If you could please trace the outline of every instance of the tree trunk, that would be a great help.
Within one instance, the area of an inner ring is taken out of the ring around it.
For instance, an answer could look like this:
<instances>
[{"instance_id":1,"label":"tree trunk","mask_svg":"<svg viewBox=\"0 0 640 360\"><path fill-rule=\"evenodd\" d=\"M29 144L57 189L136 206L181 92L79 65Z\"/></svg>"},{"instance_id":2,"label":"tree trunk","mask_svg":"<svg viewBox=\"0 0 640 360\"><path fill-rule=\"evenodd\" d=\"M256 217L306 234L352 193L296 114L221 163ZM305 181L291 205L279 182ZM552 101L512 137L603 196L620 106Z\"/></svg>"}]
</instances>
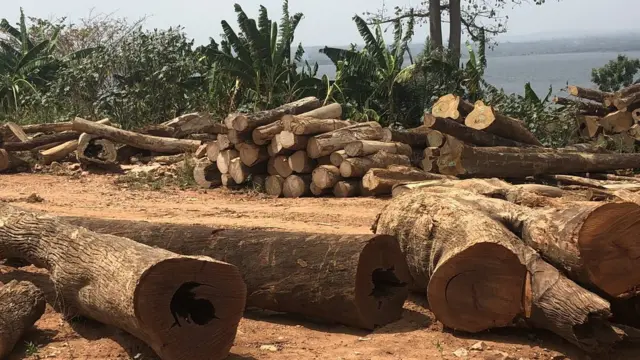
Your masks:
<instances>
[{"instance_id":1,"label":"tree trunk","mask_svg":"<svg viewBox=\"0 0 640 360\"><path fill-rule=\"evenodd\" d=\"M430 128L423 126L419 126L419 127L407 130L393 130L389 128L384 128L382 141L387 142L397 142L406 144L412 147L418 148L422 148L426 147L428 143L428 139L427 135L432 131Z\"/></svg>"},{"instance_id":2,"label":"tree trunk","mask_svg":"<svg viewBox=\"0 0 640 360\"><path fill-rule=\"evenodd\" d=\"M603 92L598 90L585 88L577 86L572 86L568 86L567 91L570 95L604 104L605 102L605 98L612 96L614 94Z\"/></svg>"},{"instance_id":3,"label":"tree trunk","mask_svg":"<svg viewBox=\"0 0 640 360\"><path fill-rule=\"evenodd\" d=\"M253 142L257 145L266 145L270 141L278 134L284 130L281 119L277 121L260 127L253 130L252 134L252 138Z\"/></svg>"},{"instance_id":4,"label":"tree trunk","mask_svg":"<svg viewBox=\"0 0 640 360\"><path fill-rule=\"evenodd\" d=\"M376 153L379 151L384 151L388 153L411 156L413 152L411 146L402 143L365 140L359 140L347 144L344 149L347 155L351 157L359 157L371 155Z\"/></svg>"},{"instance_id":5,"label":"tree trunk","mask_svg":"<svg viewBox=\"0 0 640 360\"><path fill-rule=\"evenodd\" d=\"M408 191L413 191L424 188L443 187L450 187L462 190L466 190L489 197L504 199L511 202L520 204L551 205L543 201L538 197L559 198L564 194L562 189L552 186L536 184L522 184L512 185L499 179L472 179L460 180L447 178L439 180L431 180L401 183L393 186L392 196L399 196Z\"/></svg>"},{"instance_id":6,"label":"tree trunk","mask_svg":"<svg viewBox=\"0 0 640 360\"><path fill-rule=\"evenodd\" d=\"M267 171L267 162L263 162L258 164L251 167L246 166L239 157L231 160L228 171L229 173L237 184L242 184L248 179L250 175L255 174L265 174Z\"/></svg>"},{"instance_id":7,"label":"tree trunk","mask_svg":"<svg viewBox=\"0 0 640 360\"><path fill-rule=\"evenodd\" d=\"M312 180L315 185L320 189L329 189L334 187L336 183L342 180L340 173L340 169L332 165L322 165L313 170L312 176Z\"/></svg>"},{"instance_id":8,"label":"tree trunk","mask_svg":"<svg viewBox=\"0 0 640 360\"><path fill-rule=\"evenodd\" d=\"M607 109L601 104L591 102L587 102L578 100L573 100L568 98L555 96L553 99L554 103L561 106L574 106L584 115L604 117L608 113Z\"/></svg>"},{"instance_id":9,"label":"tree trunk","mask_svg":"<svg viewBox=\"0 0 640 360\"><path fill-rule=\"evenodd\" d=\"M471 128L448 118L437 118L431 115L425 115L424 120L425 125L444 134L450 135L464 142L480 146L502 146L525 147L530 147L531 145L500 137L491 133Z\"/></svg>"},{"instance_id":10,"label":"tree trunk","mask_svg":"<svg viewBox=\"0 0 640 360\"><path fill-rule=\"evenodd\" d=\"M285 180L286 179L278 175L272 175L267 178L265 184L266 193L271 196L280 197L283 193L283 189Z\"/></svg>"},{"instance_id":11,"label":"tree trunk","mask_svg":"<svg viewBox=\"0 0 640 360\"><path fill-rule=\"evenodd\" d=\"M283 131L276 136L274 141L278 142L278 143L281 148L293 151L304 150L306 149L308 141L309 141L309 137L305 136L296 135L288 131Z\"/></svg>"},{"instance_id":12,"label":"tree trunk","mask_svg":"<svg viewBox=\"0 0 640 360\"><path fill-rule=\"evenodd\" d=\"M193 134L223 134L227 133L227 127L223 124L215 121L209 113L201 112L203 113L193 113L182 115L176 118L163 123L162 125L167 126L173 129L172 137L179 138L183 138Z\"/></svg>"},{"instance_id":13,"label":"tree trunk","mask_svg":"<svg viewBox=\"0 0 640 360\"><path fill-rule=\"evenodd\" d=\"M78 145L78 140L71 140L49 149L38 152L38 162L43 165L48 165L55 161L60 161L64 159L77 149Z\"/></svg>"},{"instance_id":14,"label":"tree trunk","mask_svg":"<svg viewBox=\"0 0 640 360\"><path fill-rule=\"evenodd\" d=\"M78 118L73 120L73 129L79 132L83 132L106 138L117 143L121 143L135 147L161 153L195 152L201 144L201 141L189 140L184 140L169 138L164 138L130 132L106 125L99 124L82 119Z\"/></svg>"},{"instance_id":15,"label":"tree trunk","mask_svg":"<svg viewBox=\"0 0 640 360\"><path fill-rule=\"evenodd\" d=\"M288 159L289 166L293 172L300 174L307 174L311 173L316 166L316 162L310 158L309 158L305 150L300 150L291 155Z\"/></svg>"},{"instance_id":16,"label":"tree trunk","mask_svg":"<svg viewBox=\"0 0 640 360\"><path fill-rule=\"evenodd\" d=\"M504 138L512 139L519 142L538 146L542 146L539 140L527 129L525 124L521 121L495 112L492 107L485 105L481 100L475 103L475 109L465 118L465 125L478 130L484 130Z\"/></svg>"},{"instance_id":17,"label":"tree trunk","mask_svg":"<svg viewBox=\"0 0 640 360\"><path fill-rule=\"evenodd\" d=\"M461 41L462 33L461 10L461 0L450 0L449 6L450 20L450 27L449 48L454 57L459 61L461 54ZM455 64L458 66L458 63Z\"/></svg>"},{"instance_id":18,"label":"tree trunk","mask_svg":"<svg viewBox=\"0 0 640 360\"><path fill-rule=\"evenodd\" d=\"M364 187L376 196L391 195L394 186L405 182L444 179L448 178L447 176L436 174L428 173L412 167L405 166L392 165L388 169L378 168L371 169L363 176L362 183Z\"/></svg>"},{"instance_id":19,"label":"tree trunk","mask_svg":"<svg viewBox=\"0 0 640 360\"><path fill-rule=\"evenodd\" d=\"M333 119L321 119L298 116L287 116L282 119L284 130L289 131L296 135L307 135L309 136L321 134L333 131L350 126L354 125L353 122Z\"/></svg>"},{"instance_id":20,"label":"tree trunk","mask_svg":"<svg viewBox=\"0 0 640 360\"><path fill-rule=\"evenodd\" d=\"M436 117L441 118L449 118L462 123L465 117L469 115L474 109L474 105L462 99L458 96L452 94L448 94L439 98L437 102L433 105L431 114Z\"/></svg>"},{"instance_id":21,"label":"tree trunk","mask_svg":"<svg viewBox=\"0 0 640 360\"><path fill-rule=\"evenodd\" d=\"M392 154L382 151L368 157L350 158L343 161L340 167L340 174L345 178L363 177L371 168L386 168L391 165L400 165L411 166L410 158L404 155Z\"/></svg>"},{"instance_id":22,"label":"tree trunk","mask_svg":"<svg viewBox=\"0 0 640 360\"><path fill-rule=\"evenodd\" d=\"M237 326L242 316L246 297L246 289L239 271L235 266L203 257L185 257L163 250L140 244L125 238L94 233L80 227L67 224L47 215L39 215L0 204L0 239L0 252L6 257L23 259L39 267L48 269L63 309L68 314L79 314L122 329L144 341L163 359L222 359L227 356L235 338Z\"/></svg>"},{"instance_id":23,"label":"tree trunk","mask_svg":"<svg viewBox=\"0 0 640 360\"><path fill-rule=\"evenodd\" d=\"M337 182L333 189L333 193L335 197L340 198L356 197L360 195L360 190L362 186L362 180L344 180Z\"/></svg>"},{"instance_id":24,"label":"tree trunk","mask_svg":"<svg viewBox=\"0 0 640 360\"><path fill-rule=\"evenodd\" d=\"M250 143L241 143L236 146L236 148L239 152L239 156L244 165L251 167L269 160L269 155L266 147L262 146L255 145Z\"/></svg>"},{"instance_id":25,"label":"tree trunk","mask_svg":"<svg viewBox=\"0 0 640 360\"><path fill-rule=\"evenodd\" d=\"M491 200L497 211L514 205L501 200L485 198L462 190L443 189L443 191L414 191L395 198L381 213L373 227L376 233L397 236L409 264L417 288L426 289L430 307L438 319L447 327L472 332L510 325L519 318L524 318L529 325L549 330L587 351L602 351L621 339L620 330L606 321L610 315L609 303L566 278L556 269L541 259L536 251L528 247L499 220L501 213L488 213L475 207Z\"/></svg>"},{"instance_id":26,"label":"tree trunk","mask_svg":"<svg viewBox=\"0 0 640 360\"><path fill-rule=\"evenodd\" d=\"M74 131L65 131L67 132L54 133L50 135L45 135L36 137L32 139L28 139L27 141L13 142L4 142L4 149L8 151L22 151L31 150L48 144L71 141L72 140L77 140L80 134Z\"/></svg>"},{"instance_id":27,"label":"tree trunk","mask_svg":"<svg viewBox=\"0 0 640 360\"><path fill-rule=\"evenodd\" d=\"M616 133L620 133L628 131L635 123L631 113L624 109L609 114L601 119L599 123L603 128L605 132L609 134Z\"/></svg>"},{"instance_id":28,"label":"tree trunk","mask_svg":"<svg viewBox=\"0 0 640 360\"><path fill-rule=\"evenodd\" d=\"M222 185L221 174L217 167L215 163L211 161L207 158L204 158L197 161L193 171L193 176L195 181L200 188L208 189L213 187L217 187Z\"/></svg>"},{"instance_id":29,"label":"tree trunk","mask_svg":"<svg viewBox=\"0 0 640 360\"><path fill-rule=\"evenodd\" d=\"M441 9L440 0L429 0L429 16L430 36L431 48L434 50L441 50L443 47L442 26L441 15Z\"/></svg>"},{"instance_id":30,"label":"tree trunk","mask_svg":"<svg viewBox=\"0 0 640 360\"><path fill-rule=\"evenodd\" d=\"M64 218L73 223L99 232L129 237L144 244L160 247L181 254L205 254L238 265L247 285L247 306L306 316L320 320L368 329L383 326L400 318L404 302L408 295L406 284L410 279L406 264L397 242L393 237L369 235L341 235L226 229L215 229L205 226L193 225L159 224L135 221L109 220L82 218Z\"/></svg>"},{"instance_id":31,"label":"tree trunk","mask_svg":"<svg viewBox=\"0 0 640 360\"><path fill-rule=\"evenodd\" d=\"M217 137L217 141L219 148L220 151L227 150L233 147L232 145L233 145L230 141L228 134L218 134Z\"/></svg>"},{"instance_id":32,"label":"tree trunk","mask_svg":"<svg viewBox=\"0 0 640 360\"><path fill-rule=\"evenodd\" d=\"M79 137L76 153L77 161L83 164L112 165L116 164L117 158L117 150L115 145L112 141L94 136L86 133L84 133Z\"/></svg>"},{"instance_id":33,"label":"tree trunk","mask_svg":"<svg viewBox=\"0 0 640 360\"><path fill-rule=\"evenodd\" d=\"M32 283L25 281L20 282L13 280L0 288L0 358L6 358L11 352L14 347L27 331L31 329L36 321L38 321L45 312L46 304L45 298L43 292Z\"/></svg>"},{"instance_id":34,"label":"tree trunk","mask_svg":"<svg viewBox=\"0 0 640 360\"><path fill-rule=\"evenodd\" d=\"M238 158L240 154L237 150L233 149L228 149L230 150L225 150L220 152L216 161L217 168L219 169L220 173L224 174L229 173L229 167L233 159Z\"/></svg>"},{"instance_id":35,"label":"tree trunk","mask_svg":"<svg viewBox=\"0 0 640 360\"><path fill-rule=\"evenodd\" d=\"M60 122L58 123L47 123L37 124L23 125L22 128L23 131L28 134L41 133L48 133L69 131L72 130L72 122Z\"/></svg>"},{"instance_id":36,"label":"tree trunk","mask_svg":"<svg viewBox=\"0 0 640 360\"><path fill-rule=\"evenodd\" d=\"M231 125L230 129L234 129L239 132L251 131L258 127L270 124L281 119L284 115L291 114L301 114L316 109L321 105L319 100L314 97L308 97L283 105L275 109L263 111L251 114L239 114L230 121Z\"/></svg>"},{"instance_id":37,"label":"tree trunk","mask_svg":"<svg viewBox=\"0 0 640 360\"><path fill-rule=\"evenodd\" d=\"M383 135L382 127L376 122L367 122L350 126L327 133L315 136L308 141L307 152L310 157L315 159L320 157L329 155L335 151L343 149L348 144L354 141L361 140L381 140Z\"/></svg>"},{"instance_id":38,"label":"tree trunk","mask_svg":"<svg viewBox=\"0 0 640 360\"><path fill-rule=\"evenodd\" d=\"M298 116L303 118L328 119L340 119L342 115L342 106L338 103L331 103L333 104L326 105L305 113L299 114ZM285 115L286 118L291 115Z\"/></svg>"},{"instance_id":39,"label":"tree trunk","mask_svg":"<svg viewBox=\"0 0 640 360\"><path fill-rule=\"evenodd\" d=\"M288 157L280 155L275 157L274 156L274 160L273 165L276 171L277 175L279 175L284 178L286 178L292 175L293 171L289 163L289 161Z\"/></svg>"},{"instance_id":40,"label":"tree trunk","mask_svg":"<svg viewBox=\"0 0 640 360\"><path fill-rule=\"evenodd\" d=\"M283 193L284 197L289 198L298 198L303 196L307 196L311 195L310 186L312 182L311 175L291 175L284 180L283 187Z\"/></svg>"}]
</instances>

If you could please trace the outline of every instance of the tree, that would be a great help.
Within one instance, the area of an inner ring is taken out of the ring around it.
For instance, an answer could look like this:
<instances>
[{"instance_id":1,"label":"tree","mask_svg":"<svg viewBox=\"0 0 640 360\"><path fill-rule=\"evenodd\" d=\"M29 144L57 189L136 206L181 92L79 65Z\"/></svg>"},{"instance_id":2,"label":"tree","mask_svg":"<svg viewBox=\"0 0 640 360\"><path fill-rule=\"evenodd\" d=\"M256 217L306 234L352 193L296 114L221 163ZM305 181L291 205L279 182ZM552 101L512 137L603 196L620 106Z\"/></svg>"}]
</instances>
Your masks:
<instances>
[{"instance_id":1,"label":"tree","mask_svg":"<svg viewBox=\"0 0 640 360\"><path fill-rule=\"evenodd\" d=\"M629 59L626 55L619 54L615 60L611 60L607 64L600 68L596 68L592 70L592 82L596 84L601 91L612 92L619 90L634 83L634 77L640 69L640 59Z\"/></svg>"}]
</instances>

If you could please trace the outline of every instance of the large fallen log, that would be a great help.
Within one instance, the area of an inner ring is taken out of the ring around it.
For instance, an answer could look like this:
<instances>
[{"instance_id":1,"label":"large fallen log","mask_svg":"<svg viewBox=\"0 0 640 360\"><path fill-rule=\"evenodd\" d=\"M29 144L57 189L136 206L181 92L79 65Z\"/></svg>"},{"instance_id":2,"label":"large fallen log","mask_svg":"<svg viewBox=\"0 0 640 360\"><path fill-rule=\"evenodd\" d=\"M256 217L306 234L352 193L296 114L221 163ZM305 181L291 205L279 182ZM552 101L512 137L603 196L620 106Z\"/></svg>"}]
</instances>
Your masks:
<instances>
[{"instance_id":1,"label":"large fallen log","mask_svg":"<svg viewBox=\"0 0 640 360\"><path fill-rule=\"evenodd\" d=\"M246 287L236 266L203 257L186 257L137 243L126 238L95 233L78 226L70 225L50 216L34 214L0 203L0 252L6 257L23 259L36 266L48 269L63 311L67 314L82 315L120 328L144 341L163 359L223 359L227 356L235 338L237 326L242 316L246 297Z\"/></svg>"},{"instance_id":2,"label":"large fallen log","mask_svg":"<svg viewBox=\"0 0 640 360\"><path fill-rule=\"evenodd\" d=\"M342 106L338 103L333 103L331 104L325 105L314 110L309 111L298 115L301 117L320 119L340 119L342 115Z\"/></svg>"},{"instance_id":3,"label":"large fallen log","mask_svg":"<svg viewBox=\"0 0 640 360\"><path fill-rule=\"evenodd\" d=\"M389 236L355 235L334 235L230 229L214 229L207 226L167 224L84 218L64 218L70 222L103 233L126 236L145 244L162 248L181 254L205 254L223 261L237 264L245 279L248 291L247 306L307 316L321 320L367 329L383 326L400 318L403 304L408 294L406 283L410 280L407 267L396 240ZM264 255L269 253L269 260L265 261Z\"/></svg>"},{"instance_id":4,"label":"large fallen log","mask_svg":"<svg viewBox=\"0 0 640 360\"><path fill-rule=\"evenodd\" d=\"M343 149L348 144L354 141L361 140L381 140L383 135L382 127L376 122L366 122L346 127L313 137L308 141L307 150L308 155L313 159L329 155L335 151Z\"/></svg>"},{"instance_id":5,"label":"large fallen log","mask_svg":"<svg viewBox=\"0 0 640 360\"><path fill-rule=\"evenodd\" d=\"M299 197L311 195L311 188L312 180L311 175L304 174L306 175L291 175L286 178L283 184L283 193L284 197L289 198L299 198Z\"/></svg>"},{"instance_id":6,"label":"large fallen log","mask_svg":"<svg viewBox=\"0 0 640 360\"><path fill-rule=\"evenodd\" d=\"M454 137L467 143L482 146L502 146L525 147L533 146L531 145L501 137L492 133L475 129L447 118L438 118L428 114L425 114L424 119L424 125L432 129Z\"/></svg>"},{"instance_id":7,"label":"large fallen log","mask_svg":"<svg viewBox=\"0 0 640 360\"><path fill-rule=\"evenodd\" d=\"M528 176L547 174L581 173L590 172L603 172L620 169L640 168L640 154L617 154L576 152L548 149L511 148L510 151L494 151L493 148L470 147L455 139L448 137L445 146L442 148L438 163L439 170L442 174L460 176L492 177L507 178L524 178Z\"/></svg>"},{"instance_id":8,"label":"large fallen log","mask_svg":"<svg viewBox=\"0 0 640 360\"><path fill-rule=\"evenodd\" d=\"M59 122L57 123L51 123L33 124L23 125L22 128L23 131L28 134L41 133L48 133L69 131L72 130L72 122Z\"/></svg>"},{"instance_id":9,"label":"large fallen log","mask_svg":"<svg viewBox=\"0 0 640 360\"><path fill-rule=\"evenodd\" d=\"M362 180L363 187L376 196L391 195L394 186L405 182L444 179L450 179L452 178L444 175L428 173L412 167L406 166L392 165L385 169L381 168L374 168L369 170L364 176Z\"/></svg>"},{"instance_id":10,"label":"large fallen log","mask_svg":"<svg viewBox=\"0 0 640 360\"><path fill-rule=\"evenodd\" d=\"M217 167L215 163L211 161L207 158L197 160L193 170L193 176L196 183L200 188L209 189L209 188L221 186L222 184L221 174Z\"/></svg>"},{"instance_id":11,"label":"large fallen log","mask_svg":"<svg viewBox=\"0 0 640 360\"><path fill-rule=\"evenodd\" d=\"M289 131L296 135L317 135L354 125L350 121L331 119L322 119L299 116L286 116L282 119L284 130Z\"/></svg>"},{"instance_id":12,"label":"large fallen log","mask_svg":"<svg viewBox=\"0 0 640 360\"><path fill-rule=\"evenodd\" d=\"M291 103L286 104L274 109L262 111L250 114L235 114L233 118L230 122L232 128L239 132L251 131L255 128L269 124L281 119L284 115L291 114L301 114L316 109L321 106L318 99L314 97L307 97Z\"/></svg>"},{"instance_id":13,"label":"large fallen log","mask_svg":"<svg viewBox=\"0 0 640 360\"><path fill-rule=\"evenodd\" d=\"M226 134L228 130L224 124L216 121L212 118L211 114L202 112L204 113L194 113L183 115L162 124L163 125L173 128L173 132L172 137L179 138L183 138L195 134Z\"/></svg>"},{"instance_id":14,"label":"large fallen log","mask_svg":"<svg viewBox=\"0 0 640 360\"><path fill-rule=\"evenodd\" d=\"M391 165L399 165L410 166L411 162L409 156L394 154L390 154L384 151L381 151L373 155L367 157L349 158L343 161L340 166L340 174L345 178L363 177L371 168L385 168Z\"/></svg>"},{"instance_id":15,"label":"large fallen log","mask_svg":"<svg viewBox=\"0 0 640 360\"><path fill-rule=\"evenodd\" d=\"M443 118L449 118L459 122L463 122L465 117L469 115L474 109L474 105L452 94L448 94L439 98L437 102L433 105L431 114L436 117Z\"/></svg>"},{"instance_id":16,"label":"large fallen log","mask_svg":"<svg viewBox=\"0 0 640 360\"><path fill-rule=\"evenodd\" d=\"M491 106L487 106L481 101L477 101L474 106L474 110L465 119L465 125L477 130L483 130L501 137L510 139L524 143L539 146L543 145L527 128L523 121L509 117L496 112Z\"/></svg>"},{"instance_id":17,"label":"large fallen log","mask_svg":"<svg viewBox=\"0 0 640 360\"><path fill-rule=\"evenodd\" d=\"M93 122L78 118L73 120L73 129L79 132L83 132L106 138L115 142L124 144L139 148L161 153L195 152L202 143L199 141L157 137L148 135L144 135Z\"/></svg>"},{"instance_id":18,"label":"large fallen log","mask_svg":"<svg viewBox=\"0 0 640 360\"><path fill-rule=\"evenodd\" d=\"M413 152L411 146L403 143L366 140L359 140L347 144L344 149L346 154L351 157L359 157L371 155L376 153L379 151L384 151L388 153L411 156Z\"/></svg>"},{"instance_id":19,"label":"large fallen log","mask_svg":"<svg viewBox=\"0 0 640 360\"><path fill-rule=\"evenodd\" d=\"M569 85L566 91L571 95L576 97L593 101L600 103L605 103L605 99L612 96L614 94L592 89Z\"/></svg>"},{"instance_id":20,"label":"large fallen log","mask_svg":"<svg viewBox=\"0 0 640 360\"><path fill-rule=\"evenodd\" d=\"M278 134L284 130L281 119L270 124L258 127L252 131L252 138L253 142L257 145L266 145L270 141Z\"/></svg>"},{"instance_id":21,"label":"large fallen log","mask_svg":"<svg viewBox=\"0 0 640 360\"><path fill-rule=\"evenodd\" d=\"M397 236L409 264L409 268L418 287L426 290L431 310L446 327L477 333L495 327L508 326L522 318L531 326L552 331L587 351L602 351L624 338L623 330L607 322L611 314L608 302L566 278L555 268L544 261L537 252L527 246L507 227L500 221L502 217L509 217L501 212L493 213L473 205L491 201L496 209L507 208L513 204L497 199L490 199L461 190L440 188L441 192L420 190L406 193L392 200L380 214L373 227L376 233Z\"/></svg>"},{"instance_id":22,"label":"large fallen log","mask_svg":"<svg viewBox=\"0 0 640 360\"><path fill-rule=\"evenodd\" d=\"M387 142L397 142L406 144L412 147L418 148L422 148L426 147L428 143L428 139L427 135L434 130L424 126L419 127L407 130L393 130L389 128L384 128L382 141Z\"/></svg>"},{"instance_id":23,"label":"large fallen log","mask_svg":"<svg viewBox=\"0 0 640 360\"><path fill-rule=\"evenodd\" d=\"M79 138L76 153L77 160L82 164L112 165L116 164L117 158L117 151L116 146L111 140L100 138L86 133L82 133Z\"/></svg>"},{"instance_id":24,"label":"large fallen log","mask_svg":"<svg viewBox=\"0 0 640 360\"><path fill-rule=\"evenodd\" d=\"M552 99L554 103L561 106L572 106L576 108L584 115L597 116L601 117L607 115L608 111L601 103L588 102L570 99L565 97L560 97L556 96Z\"/></svg>"},{"instance_id":25,"label":"large fallen log","mask_svg":"<svg viewBox=\"0 0 640 360\"><path fill-rule=\"evenodd\" d=\"M28 162L26 161L15 153L9 152L4 149L0 148L0 173L5 171L17 169L21 167L28 167Z\"/></svg>"},{"instance_id":26,"label":"large fallen log","mask_svg":"<svg viewBox=\"0 0 640 360\"><path fill-rule=\"evenodd\" d=\"M44 314L46 303L43 292L32 283L25 281L19 282L14 280L0 287L0 358L6 358L11 352L14 347L27 331L31 329L36 321Z\"/></svg>"},{"instance_id":27,"label":"large fallen log","mask_svg":"<svg viewBox=\"0 0 640 360\"><path fill-rule=\"evenodd\" d=\"M65 142L72 140L78 139L80 134L75 131L64 131L66 132L55 133L48 135L39 136L26 141L16 142L4 142L4 149L8 151L21 151L32 150L45 145L54 143Z\"/></svg>"}]
</instances>

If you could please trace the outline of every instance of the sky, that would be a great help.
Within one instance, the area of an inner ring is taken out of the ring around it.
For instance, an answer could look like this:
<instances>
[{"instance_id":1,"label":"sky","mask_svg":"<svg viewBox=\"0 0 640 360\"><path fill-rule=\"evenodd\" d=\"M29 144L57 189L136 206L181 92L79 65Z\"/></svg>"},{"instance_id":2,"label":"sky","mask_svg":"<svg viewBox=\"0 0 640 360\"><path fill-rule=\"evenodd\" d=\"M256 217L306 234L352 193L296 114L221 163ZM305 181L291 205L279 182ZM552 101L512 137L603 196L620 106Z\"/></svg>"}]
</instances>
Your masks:
<instances>
[{"instance_id":1,"label":"sky","mask_svg":"<svg viewBox=\"0 0 640 360\"><path fill-rule=\"evenodd\" d=\"M281 16L281 0L108 0L23 0L15 1L3 0L1 17L7 18L14 23L19 19L19 7L23 7L27 16L46 18L66 17L71 21L87 16L91 13L109 13L134 20L146 16L145 28L165 28L176 25L182 25L189 36L195 39L197 44L207 43L210 36L218 39L221 32L220 21L224 19L234 25L236 17L233 8L234 3L238 2L250 16L256 16L260 4L269 9L270 18L279 20ZM547 0L546 4L542 6L527 4L516 7L508 6L503 13L509 16L509 33L501 37L501 41L528 41L558 37L568 37L617 32L640 32L640 24L636 18L640 10L640 0ZM383 0L290 0L290 12L304 12L305 17L300 24L296 36L296 42L301 41L305 46L322 45L346 45L352 43L360 43L361 39L351 18L355 14L361 15L366 11L375 11L383 6ZM395 6L417 6L422 0L385 0L386 6L391 9ZM428 28L417 29L413 42L423 42L426 37ZM448 37L445 28L444 39Z\"/></svg>"}]
</instances>

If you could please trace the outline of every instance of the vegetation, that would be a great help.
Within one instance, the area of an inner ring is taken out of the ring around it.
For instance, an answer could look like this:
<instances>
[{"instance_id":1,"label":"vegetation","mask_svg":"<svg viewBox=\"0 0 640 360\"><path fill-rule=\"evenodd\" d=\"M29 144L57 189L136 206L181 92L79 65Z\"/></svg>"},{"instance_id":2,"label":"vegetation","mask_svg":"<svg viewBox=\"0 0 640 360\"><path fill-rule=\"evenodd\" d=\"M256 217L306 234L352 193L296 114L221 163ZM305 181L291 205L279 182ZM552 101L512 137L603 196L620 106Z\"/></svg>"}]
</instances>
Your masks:
<instances>
[{"instance_id":1,"label":"vegetation","mask_svg":"<svg viewBox=\"0 0 640 360\"><path fill-rule=\"evenodd\" d=\"M615 60L609 61L606 65L601 68L592 69L592 82L598 85L599 89L603 91L611 92L619 90L634 83L634 77L640 69L640 59L629 59L627 56L619 54Z\"/></svg>"}]
</instances>

